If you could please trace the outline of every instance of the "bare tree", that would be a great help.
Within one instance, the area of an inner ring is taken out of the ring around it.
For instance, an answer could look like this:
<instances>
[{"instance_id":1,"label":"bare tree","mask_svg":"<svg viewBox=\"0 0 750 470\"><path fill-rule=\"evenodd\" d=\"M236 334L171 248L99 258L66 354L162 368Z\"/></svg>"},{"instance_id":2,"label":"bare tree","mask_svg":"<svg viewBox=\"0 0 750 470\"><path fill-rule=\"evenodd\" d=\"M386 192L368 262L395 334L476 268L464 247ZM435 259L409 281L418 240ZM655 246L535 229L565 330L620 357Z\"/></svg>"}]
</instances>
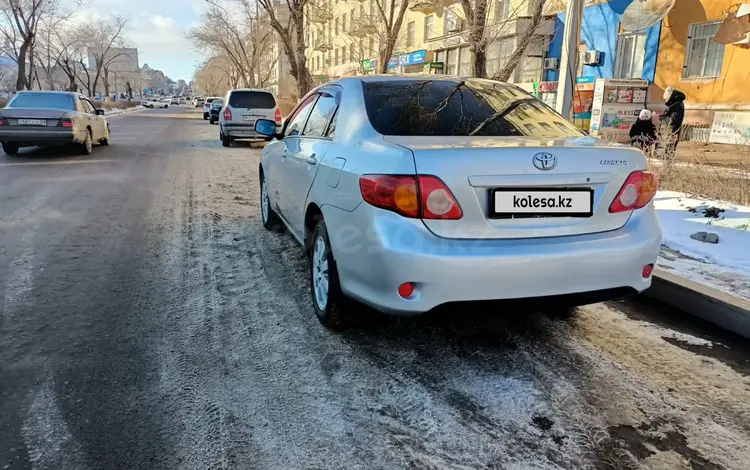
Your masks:
<instances>
[{"instance_id":1,"label":"bare tree","mask_svg":"<svg viewBox=\"0 0 750 470\"><path fill-rule=\"evenodd\" d=\"M271 26L277 33L290 64L290 73L297 82L298 95L302 97L309 91L312 85L312 79L307 62L306 52L305 31L304 27L306 8L310 0L256 0L267 14ZM246 10L252 7L252 0L241 0L245 6Z\"/></svg>"},{"instance_id":2,"label":"bare tree","mask_svg":"<svg viewBox=\"0 0 750 470\"><path fill-rule=\"evenodd\" d=\"M531 18L527 27L523 34L519 37L514 51L503 66L499 73L495 75L494 79L502 81L507 81L513 73L521 60L524 56L529 46L533 42L538 28L542 19L545 4L545 0L533 0L532 7Z\"/></svg>"},{"instance_id":3,"label":"bare tree","mask_svg":"<svg viewBox=\"0 0 750 470\"><path fill-rule=\"evenodd\" d=\"M257 2L253 12L251 4L245 2L239 5L245 8L244 16L231 13L226 7L231 4L224 5L221 0L207 0L209 7L203 15L203 23L189 32L187 38L200 50L216 55L224 56L230 60L235 70L239 73L239 77L242 84L249 87L257 86L256 77L261 75L259 69L261 56L268 48L273 39L273 31L266 21L261 17Z\"/></svg>"},{"instance_id":4,"label":"bare tree","mask_svg":"<svg viewBox=\"0 0 750 470\"><path fill-rule=\"evenodd\" d=\"M79 66L82 62L84 46L82 27L68 24L66 24L59 28L55 32L55 36L52 42L57 49L57 65L65 74L68 80L67 91L77 91L78 87L77 83Z\"/></svg>"},{"instance_id":5,"label":"bare tree","mask_svg":"<svg viewBox=\"0 0 750 470\"><path fill-rule=\"evenodd\" d=\"M22 90L31 86L31 80L34 61L34 45L38 27L43 19L55 15L59 8L59 0L0 0L0 52L12 58L18 64L18 73L16 85L16 90ZM26 69L28 63L30 71Z\"/></svg>"},{"instance_id":6,"label":"bare tree","mask_svg":"<svg viewBox=\"0 0 750 470\"><path fill-rule=\"evenodd\" d=\"M205 62L195 73L196 88L202 93L207 96L218 96L223 94L229 89L237 87L231 82L232 78L229 73L231 66L230 62L227 58L217 57L213 57Z\"/></svg>"},{"instance_id":7,"label":"bare tree","mask_svg":"<svg viewBox=\"0 0 750 470\"><path fill-rule=\"evenodd\" d=\"M93 80L90 76L90 72L86 70L89 95L94 96L96 92L97 85L100 79L104 82L105 80L102 76L106 66L107 70L111 64L124 54L111 54L112 49L123 45L124 34L127 23L127 19L119 16L115 16L108 20L90 23L96 25L88 28L87 41L87 51L89 58L93 58L94 64L87 64L94 74ZM105 84L105 94L109 95L108 87Z\"/></svg>"},{"instance_id":8,"label":"bare tree","mask_svg":"<svg viewBox=\"0 0 750 470\"><path fill-rule=\"evenodd\" d=\"M404 16L406 11L409 6L409 0L393 0L384 2L376 1L371 3L375 8L377 17L373 18L380 26L381 46L378 53L378 73L386 73L389 61L394 51L396 43L399 38L402 29Z\"/></svg>"}]
</instances>

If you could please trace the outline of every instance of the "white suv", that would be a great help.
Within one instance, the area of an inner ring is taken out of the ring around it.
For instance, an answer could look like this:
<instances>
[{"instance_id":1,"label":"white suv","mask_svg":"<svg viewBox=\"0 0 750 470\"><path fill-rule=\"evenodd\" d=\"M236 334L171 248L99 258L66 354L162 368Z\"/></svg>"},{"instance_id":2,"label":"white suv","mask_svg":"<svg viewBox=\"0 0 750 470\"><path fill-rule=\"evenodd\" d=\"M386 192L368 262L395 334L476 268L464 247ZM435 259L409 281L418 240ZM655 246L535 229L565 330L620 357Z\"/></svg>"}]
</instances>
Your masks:
<instances>
[{"instance_id":1,"label":"white suv","mask_svg":"<svg viewBox=\"0 0 750 470\"><path fill-rule=\"evenodd\" d=\"M219 116L220 139L224 147L230 147L232 140L241 139L270 140L270 138L255 132L255 123L257 119L266 119L275 121L278 129L282 122L282 117L273 94L266 90L252 89L235 89L228 92L224 100L224 107Z\"/></svg>"}]
</instances>

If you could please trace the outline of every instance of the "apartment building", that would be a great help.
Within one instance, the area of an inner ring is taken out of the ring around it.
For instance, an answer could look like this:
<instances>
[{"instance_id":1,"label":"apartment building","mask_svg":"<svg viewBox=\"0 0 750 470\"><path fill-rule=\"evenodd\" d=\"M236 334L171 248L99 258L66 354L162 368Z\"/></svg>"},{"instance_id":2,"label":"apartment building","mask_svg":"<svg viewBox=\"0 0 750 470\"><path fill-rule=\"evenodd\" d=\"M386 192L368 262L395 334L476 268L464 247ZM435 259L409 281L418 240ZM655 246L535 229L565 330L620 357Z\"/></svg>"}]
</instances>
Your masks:
<instances>
[{"instance_id":1,"label":"apartment building","mask_svg":"<svg viewBox=\"0 0 750 470\"><path fill-rule=\"evenodd\" d=\"M312 0L308 5L306 32L308 62L315 82L323 82L337 77L372 73L377 70L378 52L384 35L376 1L384 2L385 10L389 10L388 0ZM460 2L456 0L422 0L412 2L404 17L403 25L387 69L389 73L408 74L430 74L471 75L468 25ZM487 24L487 72L490 77L499 71L516 48L519 36L528 29L534 0L490 0ZM536 31L535 39L529 47L525 57L510 80L516 82L540 80L543 72L542 67L545 55L554 33L555 17L545 17ZM555 9L556 1L548 3L547 9Z\"/></svg>"}]
</instances>

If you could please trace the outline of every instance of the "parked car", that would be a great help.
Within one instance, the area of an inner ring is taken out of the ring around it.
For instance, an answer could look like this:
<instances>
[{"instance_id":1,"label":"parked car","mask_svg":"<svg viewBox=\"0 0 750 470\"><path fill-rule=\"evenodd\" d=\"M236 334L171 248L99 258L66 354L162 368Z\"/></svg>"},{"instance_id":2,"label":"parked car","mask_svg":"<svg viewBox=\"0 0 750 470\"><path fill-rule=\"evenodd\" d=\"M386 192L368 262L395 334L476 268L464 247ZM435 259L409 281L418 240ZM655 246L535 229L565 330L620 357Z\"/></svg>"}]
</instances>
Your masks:
<instances>
[{"instance_id":1,"label":"parked car","mask_svg":"<svg viewBox=\"0 0 750 470\"><path fill-rule=\"evenodd\" d=\"M106 146L110 141L110 130L102 109L97 109L89 98L73 92L41 91L20 91L0 112L0 140L4 152L8 155L15 155L21 147L33 146L72 145L77 146L81 154L88 155L92 153L93 142L98 142Z\"/></svg>"},{"instance_id":2,"label":"parked car","mask_svg":"<svg viewBox=\"0 0 750 470\"><path fill-rule=\"evenodd\" d=\"M209 123L212 125L218 121L221 111L223 107L223 99L217 99L212 101L210 110L209 111Z\"/></svg>"},{"instance_id":3,"label":"parked car","mask_svg":"<svg viewBox=\"0 0 750 470\"><path fill-rule=\"evenodd\" d=\"M195 108L199 108L203 106L204 100L203 98L195 98L192 103Z\"/></svg>"},{"instance_id":4,"label":"parked car","mask_svg":"<svg viewBox=\"0 0 750 470\"><path fill-rule=\"evenodd\" d=\"M151 98L146 101L147 102L142 102L142 105L147 108L168 108L170 104L168 99L163 100L155 98Z\"/></svg>"},{"instance_id":5,"label":"parked car","mask_svg":"<svg viewBox=\"0 0 750 470\"><path fill-rule=\"evenodd\" d=\"M277 126L281 125L281 112L272 93L265 90L251 89L235 89L228 92L224 100L224 108L219 117L220 136L223 146L228 147L233 140L240 139L269 140L268 137L257 133L254 126L257 119L266 119L273 120Z\"/></svg>"},{"instance_id":6,"label":"parked car","mask_svg":"<svg viewBox=\"0 0 750 470\"><path fill-rule=\"evenodd\" d=\"M203 107L203 116L204 120L208 120L209 118L209 113L212 101L216 99L221 99L221 97L208 97L204 100Z\"/></svg>"},{"instance_id":7,"label":"parked car","mask_svg":"<svg viewBox=\"0 0 750 470\"><path fill-rule=\"evenodd\" d=\"M177 105L179 104L179 98L177 97L173 97L169 100L170 104Z\"/></svg>"},{"instance_id":8,"label":"parked car","mask_svg":"<svg viewBox=\"0 0 750 470\"><path fill-rule=\"evenodd\" d=\"M387 313L418 314L448 303L503 299L532 299L564 307L606 300L647 290L661 242L661 231L652 202L657 188L656 176L647 170L647 160L639 150L589 137L541 101L513 85L482 79L395 76L344 78L309 91L293 111L279 133L273 120L257 119L256 132L274 138L263 150L259 170L262 222L269 231L285 227L310 255L311 305L321 323L338 327L358 311L348 306L351 298Z\"/></svg>"},{"instance_id":9,"label":"parked car","mask_svg":"<svg viewBox=\"0 0 750 470\"><path fill-rule=\"evenodd\" d=\"M182 97L178 98L178 104L186 104L187 102L185 97Z\"/></svg>"}]
</instances>

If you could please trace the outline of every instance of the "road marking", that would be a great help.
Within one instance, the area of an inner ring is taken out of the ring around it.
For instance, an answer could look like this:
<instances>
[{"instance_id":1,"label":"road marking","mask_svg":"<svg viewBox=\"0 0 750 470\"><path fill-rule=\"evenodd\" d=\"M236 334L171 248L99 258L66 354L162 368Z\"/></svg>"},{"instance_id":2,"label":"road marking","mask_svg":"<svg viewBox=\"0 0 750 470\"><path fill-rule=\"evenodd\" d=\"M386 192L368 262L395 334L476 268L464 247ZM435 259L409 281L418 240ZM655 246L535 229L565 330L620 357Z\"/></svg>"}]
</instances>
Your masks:
<instances>
[{"instance_id":1,"label":"road marking","mask_svg":"<svg viewBox=\"0 0 750 470\"><path fill-rule=\"evenodd\" d=\"M72 164L97 163L114 162L117 160L111 159L100 159L98 160L90 160L68 161L60 161L38 162L4 162L0 163L0 166L32 166L49 165Z\"/></svg>"}]
</instances>

